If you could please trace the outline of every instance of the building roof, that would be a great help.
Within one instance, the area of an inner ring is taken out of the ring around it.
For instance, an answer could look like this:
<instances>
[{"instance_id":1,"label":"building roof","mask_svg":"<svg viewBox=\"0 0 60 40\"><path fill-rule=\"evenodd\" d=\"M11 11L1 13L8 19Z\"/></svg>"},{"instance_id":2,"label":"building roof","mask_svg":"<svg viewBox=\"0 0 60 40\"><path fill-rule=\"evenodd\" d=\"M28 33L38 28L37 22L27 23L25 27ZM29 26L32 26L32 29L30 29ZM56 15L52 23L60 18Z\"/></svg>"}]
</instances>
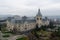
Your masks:
<instances>
[{"instance_id":1,"label":"building roof","mask_svg":"<svg viewBox=\"0 0 60 40\"><path fill-rule=\"evenodd\" d=\"M26 23L36 22L36 18L34 17L28 17L25 16L21 17L15 17L12 22L14 21L16 23L23 23L28 22ZM38 9L38 14L35 16L42 16L42 15L40 11L40 9Z\"/></svg>"},{"instance_id":2,"label":"building roof","mask_svg":"<svg viewBox=\"0 0 60 40\"><path fill-rule=\"evenodd\" d=\"M35 16L42 16L41 11L40 13L40 9L38 9L38 14Z\"/></svg>"},{"instance_id":3,"label":"building roof","mask_svg":"<svg viewBox=\"0 0 60 40\"><path fill-rule=\"evenodd\" d=\"M26 19L24 18L18 19L20 20L15 19L15 23L25 23L25 22L29 23L36 22L35 18L33 17L27 17Z\"/></svg>"}]
</instances>

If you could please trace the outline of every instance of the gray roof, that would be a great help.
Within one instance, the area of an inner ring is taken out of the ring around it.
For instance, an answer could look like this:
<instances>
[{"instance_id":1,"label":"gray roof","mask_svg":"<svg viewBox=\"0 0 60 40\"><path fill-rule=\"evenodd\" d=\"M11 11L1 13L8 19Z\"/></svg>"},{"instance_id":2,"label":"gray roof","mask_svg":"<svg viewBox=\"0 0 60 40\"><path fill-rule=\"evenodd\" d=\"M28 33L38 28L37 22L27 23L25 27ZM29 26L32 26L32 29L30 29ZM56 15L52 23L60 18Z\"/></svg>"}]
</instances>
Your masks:
<instances>
[{"instance_id":1,"label":"gray roof","mask_svg":"<svg viewBox=\"0 0 60 40\"><path fill-rule=\"evenodd\" d=\"M29 23L36 22L35 18L33 17L27 17L26 19L20 18L19 20L15 19L15 23L25 23L25 22Z\"/></svg>"},{"instance_id":2,"label":"gray roof","mask_svg":"<svg viewBox=\"0 0 60 40\"><path fill-rule=\"evenodd\" d=\"M35 16L42 16L41 11L40 13L40 9L38 9L38 14Z\"/></svg>"}]
</instances>

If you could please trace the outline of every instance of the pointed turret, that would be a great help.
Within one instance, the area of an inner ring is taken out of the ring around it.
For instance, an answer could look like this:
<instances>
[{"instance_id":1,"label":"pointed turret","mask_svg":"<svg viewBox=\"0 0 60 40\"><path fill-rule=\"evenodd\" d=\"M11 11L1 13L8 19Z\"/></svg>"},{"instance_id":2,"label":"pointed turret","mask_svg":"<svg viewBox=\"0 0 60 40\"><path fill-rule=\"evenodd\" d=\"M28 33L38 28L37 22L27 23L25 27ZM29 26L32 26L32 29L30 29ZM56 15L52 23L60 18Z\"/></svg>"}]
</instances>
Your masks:
<instances>
[{"instance_id":1,"label":"pointed turret","mask_svg":"<svg viewBox=\"0 0 60 40\"><path fill-rule=\"evenodd\" d=\"M40 11L40 9L38 9L38 14L36 16L36 23L38 28L40 28L42 24L42 15Z\"/></svg>"},{"instance_id":2,"label":"pointed turret","mask_svg":"<svg viewBox=\"0 0 60 40\"><path fill-rule=\"evenodd\" d=\"M42 15L40 11L40 9L38 9L38 14L35 16L41 16L42 18Z\"/></svg>"}]
</instances>

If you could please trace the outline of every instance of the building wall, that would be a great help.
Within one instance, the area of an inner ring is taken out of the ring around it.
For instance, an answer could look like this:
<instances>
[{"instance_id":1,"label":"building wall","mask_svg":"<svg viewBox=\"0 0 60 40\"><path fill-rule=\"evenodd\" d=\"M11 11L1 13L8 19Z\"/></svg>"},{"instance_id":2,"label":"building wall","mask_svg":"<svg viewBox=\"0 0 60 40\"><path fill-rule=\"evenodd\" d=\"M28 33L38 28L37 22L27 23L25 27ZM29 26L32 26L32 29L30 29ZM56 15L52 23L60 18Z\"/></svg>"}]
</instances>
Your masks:
<instances>
[{"instance_id":1,"label":"building wall","mask_svg":"<svg viewBox=\"0 0 60 40\"><path fill-rule=\"evenodd\" d=\"M8 31L12 31L14 27L14 24L8 21L6 21L7 25L7 27L6 27Z\"/></svg>"},{"instance_id":2,"label":"building wall","mask_svg":"<svg viewBox=\"0 0 60 40\"><path fill-rule=\"evenodd\" d=\"M35 28L36 24L34 23L27 23L23 24L17 24L17 29L16 27L17 31L27 31Z\"/></svg>"},{"instance_id":3,"label":"building wall","mask_svg":"<svg viewBox=\"0 0 60 40\"><path fill-rule=\"evenodd\" d=\"M40 28L42 24L42 16L36 16L36 23L38 26Z\"/></svg>"},{"instance_id":4,"label":"building wall","mask_svg":"<svg viewBox=\"0 0 60 40\"><path fill-rule=\"evenodd\" d=\"M20 23L15 23L15 24L11 22L7 21L7 30L10 31L15 29L13 28L17 29L15 30L21 32L30 30L36 28L36 25L37 23L40 28L42 24L43 25L48 25L49 23L49 21L44 21L43 23L42 18L43 17L37 17L36 18L36 22L32 22L30 23L26 22L22 24ZM39 19L38 21L37 18Z\"/></svg>"}]
</instances>

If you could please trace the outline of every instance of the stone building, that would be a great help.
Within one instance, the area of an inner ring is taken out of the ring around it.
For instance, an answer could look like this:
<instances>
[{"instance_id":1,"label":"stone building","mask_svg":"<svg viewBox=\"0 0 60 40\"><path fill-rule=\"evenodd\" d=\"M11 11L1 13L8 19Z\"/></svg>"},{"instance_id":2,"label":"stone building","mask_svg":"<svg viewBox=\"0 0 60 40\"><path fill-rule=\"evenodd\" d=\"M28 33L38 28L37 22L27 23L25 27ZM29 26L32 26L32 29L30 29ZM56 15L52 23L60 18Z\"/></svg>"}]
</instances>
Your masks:
<instances>
[{"instance_id":1,"label":"stone building","mask_svg":"<svg viewBox=\"0 0 60 40\"><path fill-rule=\"evenodd\" d=\"M13 21L7 21L7 28L9 31L13 30L11 31L15 30L19 32L22 32L31 30L37 27L35 26L37 25L39 29L41 26L47 25L45 26L49 25L49 21L47 19L43 19L42 16L41 11L40 13L40 9L38 9L38 12L36 16L34 17L29 17L23 16L25 17L21 17L18 19L13 19Z\"/></svg>"}]
</instances>

